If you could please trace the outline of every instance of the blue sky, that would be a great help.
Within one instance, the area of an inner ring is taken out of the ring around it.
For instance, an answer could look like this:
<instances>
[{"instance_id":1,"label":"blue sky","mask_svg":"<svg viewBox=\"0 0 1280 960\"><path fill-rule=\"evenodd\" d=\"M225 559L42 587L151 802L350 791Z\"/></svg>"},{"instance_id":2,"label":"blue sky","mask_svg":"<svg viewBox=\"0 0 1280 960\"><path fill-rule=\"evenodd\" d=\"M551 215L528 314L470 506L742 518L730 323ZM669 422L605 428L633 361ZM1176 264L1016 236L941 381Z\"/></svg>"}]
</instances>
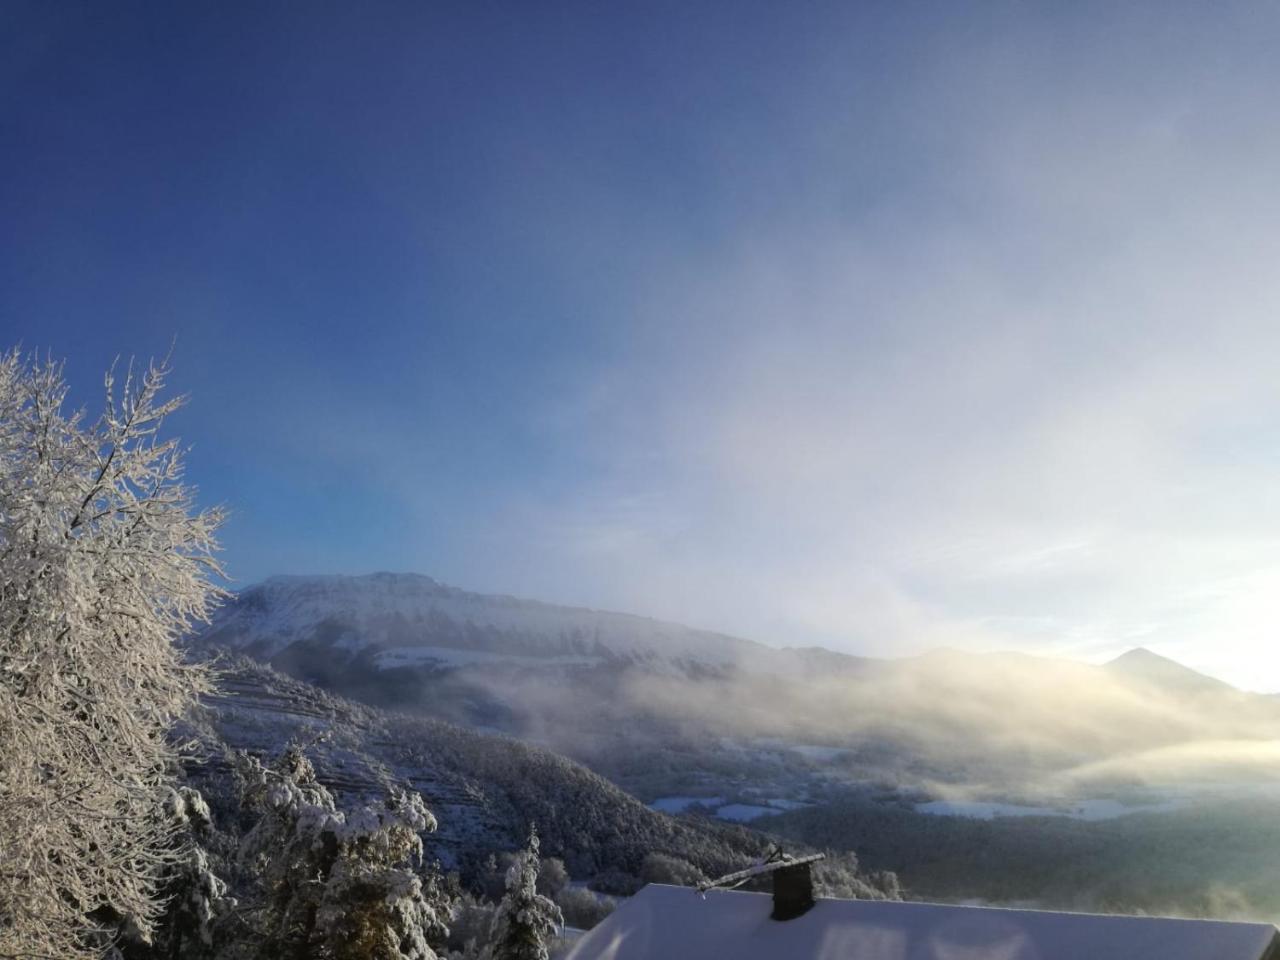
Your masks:
<instances>
[{"instance_id":1,"label":"blue sky","mask_svg":"<svg viewBox=\"0 0 1280 960\"><path fill-rule=\"evenodd\" d=\"M0 339L60 355L86 401L115 354L162 355L176 335L174 385L194 398L173 429L194 446L188 472L205 499L230 505L225 562L242 584L275 572L418 570L464 587L643 612L770 641L894 655L945 645L1102 658L1141 643L1250 687L1280 689L1274 626L1280 613L1280 240L1279 11L1261 5L925 4L8 4L0 12Z\"/></svg>"}]
</instances>

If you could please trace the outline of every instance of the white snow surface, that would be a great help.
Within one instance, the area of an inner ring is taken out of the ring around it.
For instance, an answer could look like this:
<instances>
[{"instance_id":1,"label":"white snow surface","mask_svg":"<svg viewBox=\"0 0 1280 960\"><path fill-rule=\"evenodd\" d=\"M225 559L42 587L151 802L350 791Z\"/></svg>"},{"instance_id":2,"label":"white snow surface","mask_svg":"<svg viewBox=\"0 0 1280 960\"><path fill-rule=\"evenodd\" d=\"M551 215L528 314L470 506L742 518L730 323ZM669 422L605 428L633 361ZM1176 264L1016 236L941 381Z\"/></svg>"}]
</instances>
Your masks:
<instances>
[{"instance_id":1,"label":"white snow surface","mask_svg":"<svg viewBox=\"0 0 1280 960\"><path fill-rule=\"evenodd\" d=\"M276 576L246 590L216 613L213 623L197 638L235 649L252 648L258 656L272 658L297 641L324 638L342 650L356 652L371 646L385 652L380 662L389 665L408 662L410 649L421 647L423 660L442 660L444 650L475 651L543 657L554 656L576 657L581 662L610 658L722 665L776 655L777 651L752 641L627 614L560 606L503 596L470 593L417 574L379 573L365 576ZM459 653L447 655L449 663L463 663Z\"/></svg>"},{"instance_id":2,"label":"white snow surface","mask_svg":"<svg viewBox=\"0 0 1280 960\"><path fill-rule=\"evenodd\" d=\"M707 957L731 957L735 960L773 960L792 957L818 960L1110 960L1261 960L1278 933L1272 924L1091 915L886 901L822 899L803 916L784 922L771 920L772 898L769 894L713 890L702 896L690 888L650 884L575 943L566 960L702 960Z\"/></svg>"},{"instance_id":3,"label":"white snow surface","mask_svg":"<svg viewBox=\"0 0 1280 960\"><path fill-rule=\"evenodd\" d=\"M720 797L668 796L658 798L649 804L651 809L670 814L679 814L696 805L701 805L712 810L718 819L735 822L747 822L763 816L812 805L806 802L780 798L767 800L765 805L736 803L726 804L725 799Z\"/></svg>"}]
</instances>

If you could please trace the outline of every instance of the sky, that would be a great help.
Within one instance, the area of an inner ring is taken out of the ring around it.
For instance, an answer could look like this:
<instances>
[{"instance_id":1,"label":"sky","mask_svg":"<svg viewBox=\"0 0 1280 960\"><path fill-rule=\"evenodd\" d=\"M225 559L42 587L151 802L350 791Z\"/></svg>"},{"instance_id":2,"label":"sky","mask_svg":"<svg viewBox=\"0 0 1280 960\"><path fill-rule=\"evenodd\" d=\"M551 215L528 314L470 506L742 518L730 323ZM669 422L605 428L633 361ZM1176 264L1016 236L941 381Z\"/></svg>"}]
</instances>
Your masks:
<instances>
[{"instance_id":1,"label":"sky","mask_svg":"<svg viewBox=\"0 0 1280 960\"><path fill-rule=\"evenodd\" d=\"M1250 689L1280 690L1280 61L1280 8L1270 4L852 3L28 3L0 0L0 342L63 357L78 398L91 406L112 358L172 354L174 388L192 398L171 429L191 446L187 472L204 502L230 506L223 559L239 586L274 573L417 571L469 589L648 614L770 642L899 657L938 647L1032 652L1100 661L1140 644Z\"/></svg>"}]
</instances>

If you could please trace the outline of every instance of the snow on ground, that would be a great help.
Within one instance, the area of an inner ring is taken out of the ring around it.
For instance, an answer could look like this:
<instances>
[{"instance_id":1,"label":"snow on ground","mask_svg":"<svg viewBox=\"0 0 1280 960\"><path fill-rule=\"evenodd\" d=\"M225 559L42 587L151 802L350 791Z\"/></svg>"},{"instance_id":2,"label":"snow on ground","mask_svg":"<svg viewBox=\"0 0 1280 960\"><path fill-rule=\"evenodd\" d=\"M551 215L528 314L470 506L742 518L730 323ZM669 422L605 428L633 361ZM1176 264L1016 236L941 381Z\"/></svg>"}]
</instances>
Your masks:
<instances>
[{"instance_id":1,"label":"snow on ground","mask_svg":"<svg viewBox=\"0 0 1280 960\"><path fill-rule=\"evenodd\" d=\"M616 960L646 960L670 957L724 957L736 960L773 960L780 957L841 958L1004 958L1008 960L1130 960L1137 957L1170 960L1254 960L1269 953L1277 931L1272 924L1093 915L873 900L821 899L804 915L783 923L770 921L773 902L768 893L711 890L704 897L692 896L687 888L650 883L580 940L568 960L606 957Z\"/></svg>"}]
</instances>

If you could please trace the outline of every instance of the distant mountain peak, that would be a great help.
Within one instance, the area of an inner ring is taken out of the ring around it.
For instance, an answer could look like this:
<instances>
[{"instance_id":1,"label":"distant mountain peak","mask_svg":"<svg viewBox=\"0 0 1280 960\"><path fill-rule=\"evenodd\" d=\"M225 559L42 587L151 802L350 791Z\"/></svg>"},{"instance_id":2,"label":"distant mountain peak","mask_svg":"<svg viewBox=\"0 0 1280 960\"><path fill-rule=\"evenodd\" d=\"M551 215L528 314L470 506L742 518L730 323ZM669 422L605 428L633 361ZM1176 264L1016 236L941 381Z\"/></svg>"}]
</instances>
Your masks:
<instances>
[{"instance_id":1,"label":"distant mountain peak","mask_svg":"<svg viewBox=\"0 0 1280 960\"><path fill-rule=\"evenodd\" d=\"M1226 683L1192 669L1170 658L1157 653L1145 647L1135 647L1106 663L1103 668L1113 673L1163 687L1188 691L1221 691L1233 689Z\"/></svg>"},{"instance_id":2,"label":"distant mountain peak","mask_svg":"<svg viewBox=\"0 0 1280 960\"><path fill-rule=\"evenodd\" d=\"M1140 646L1129 649L1108 662L1107 666L1123 662L1161 662L1177 664L1177 662L1168 657L1158 654L1146 647Z\"/></svg>"}]
</instances>

